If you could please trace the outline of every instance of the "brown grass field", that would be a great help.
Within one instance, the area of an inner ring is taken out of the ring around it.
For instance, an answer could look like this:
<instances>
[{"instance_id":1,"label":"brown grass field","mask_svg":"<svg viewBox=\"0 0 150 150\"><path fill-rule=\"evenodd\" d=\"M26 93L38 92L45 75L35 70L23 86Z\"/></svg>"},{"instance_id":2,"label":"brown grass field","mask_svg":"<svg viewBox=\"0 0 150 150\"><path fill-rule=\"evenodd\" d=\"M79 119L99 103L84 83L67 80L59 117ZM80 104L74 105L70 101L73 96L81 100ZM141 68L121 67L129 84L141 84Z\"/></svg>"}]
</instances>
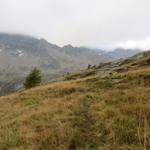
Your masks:
<instances>
[{"instance_id":1,"label":"brown grass field","mask_svg":"<svg viewBox=\"0 0 150 150\"><path fill-rule=\"evenodd\" d=\"M64 81L59 82L37 87L29 90L19 91L8 96L0 97L0 150L149 150L150 148L150 69L147 65L147 67L136 68L122 73L116 73L106 74L105 76L101 75L99 69L95 69L72 75Z\"/></svg>"}]
</instances>

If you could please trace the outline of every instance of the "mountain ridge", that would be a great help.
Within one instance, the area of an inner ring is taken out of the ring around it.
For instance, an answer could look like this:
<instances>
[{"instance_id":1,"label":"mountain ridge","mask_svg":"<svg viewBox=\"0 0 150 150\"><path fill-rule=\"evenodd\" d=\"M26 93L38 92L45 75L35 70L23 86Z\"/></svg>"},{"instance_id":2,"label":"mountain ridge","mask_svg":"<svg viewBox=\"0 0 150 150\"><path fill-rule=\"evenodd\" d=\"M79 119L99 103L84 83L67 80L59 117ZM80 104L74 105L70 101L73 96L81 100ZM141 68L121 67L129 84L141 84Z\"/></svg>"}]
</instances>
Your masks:
<instances>
[{"instance_id":1,"label":"mountain ridge","mask_svg":"<svg viewBox=\"0 0 150 150\"><path fill-rule=\"evenodd\" d=\"M60 76L65 73L79 70L88 66L88 64L94 65L98 64L102 62L106 62L118 59L121 57L125 58L129 56L134 55L138 51L131 51L124 55L125 51L120 53L124 54L117 57L115 51L110 53L103 50L97 50L84 47L74 47L71 45L67 45L62 47L52 44L44 39L38 39L34 37L25 35L17 34L10 34L0 33L0 65L1 63L0 70L0 80L1 84L0 89L0 94L5 94L4 90L5 91L9 91L11 92L17 89L15 87L21 87L24 78L30 70L36 67L41 69L44 75L44 82L45 82ZM12 88L13 86L14 84L14 88Z\"/></svg>"}]
</instances>

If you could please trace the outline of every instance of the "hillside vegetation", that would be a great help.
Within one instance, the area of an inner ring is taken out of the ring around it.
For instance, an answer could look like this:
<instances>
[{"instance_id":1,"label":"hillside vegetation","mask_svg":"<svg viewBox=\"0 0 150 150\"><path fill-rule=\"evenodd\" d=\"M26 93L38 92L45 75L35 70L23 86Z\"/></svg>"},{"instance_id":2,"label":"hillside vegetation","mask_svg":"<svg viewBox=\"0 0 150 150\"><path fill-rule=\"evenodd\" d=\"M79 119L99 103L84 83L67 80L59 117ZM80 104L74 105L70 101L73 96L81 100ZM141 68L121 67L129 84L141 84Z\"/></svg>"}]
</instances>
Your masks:
<instances>
[{"instance_id":1,"label":"hillside vegetation","mask_svg":"<svg viewBox=\"0 0 150 150\"><path fill-rule=\"evenodd\" d=\"M127 60L110 63L101 64L80 72L66 76L65 81L63 81L47 85L34 88L30 90L20 91L14 94L0 98L0 150L149 150L150 148L150 75L149 52L145 53L139 54Z\"/></svg>"}]
</instances>

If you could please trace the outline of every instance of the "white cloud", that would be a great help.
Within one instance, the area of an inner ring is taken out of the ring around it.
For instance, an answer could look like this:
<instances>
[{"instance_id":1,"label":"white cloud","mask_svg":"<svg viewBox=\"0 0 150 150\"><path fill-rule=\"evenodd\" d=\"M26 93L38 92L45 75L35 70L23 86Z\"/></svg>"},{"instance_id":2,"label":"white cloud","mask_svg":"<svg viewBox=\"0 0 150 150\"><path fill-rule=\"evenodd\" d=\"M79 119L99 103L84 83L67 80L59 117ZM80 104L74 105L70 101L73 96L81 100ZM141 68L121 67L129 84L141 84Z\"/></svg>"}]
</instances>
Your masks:
<instances>
[{"instance_id":1,"label":"white cloud","mask_svg":"<svg viewBox=\"0 0 150 150\"><path fill-rule=\"evenodd\" d=\"M82 45L84 46L99 47L105 43L115 43L119 41L123 41L134 40L127 43L135 48L135 42L145 38L150 37L150 0L0 0L0 32L14 32L28 34L36 36L45 38L49 41L61 45L68 44L72 44L78 46Z\"/></svg>"},{"instance_id":2,"label":"white cloud","mask_svg":"<svg viewBox=\"0 0 150 150\"><path fill-rule=\"evenodd\" d=\"M141 40L131 41L121 42L114 44L114 47L119 47L127 49L137 49L146 50L150 50L150 38L146 38L148 39Z\"/></svg>"}]
</instances>

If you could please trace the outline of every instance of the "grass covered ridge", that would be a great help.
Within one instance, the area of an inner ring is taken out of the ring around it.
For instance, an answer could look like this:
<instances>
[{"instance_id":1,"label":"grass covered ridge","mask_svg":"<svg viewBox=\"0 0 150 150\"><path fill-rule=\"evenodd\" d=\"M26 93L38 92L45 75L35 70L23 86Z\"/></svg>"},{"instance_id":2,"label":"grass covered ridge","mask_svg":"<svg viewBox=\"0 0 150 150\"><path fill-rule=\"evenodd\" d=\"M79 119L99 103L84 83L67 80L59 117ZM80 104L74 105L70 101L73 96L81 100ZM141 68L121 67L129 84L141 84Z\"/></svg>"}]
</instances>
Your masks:
<instances>
[{"instance_id":1,"label":"grass covered ridge","mask_svg":"<svg viewBox=\"0 0 150 150\"><path fill-rule=\"evenodd\" d=\"M34 88L34 89L23 91L4 97L0 97L0 150L146 150L150 149L150 68L135 69L120 73L107 71L103 71L98 68L93 69L67 77L68 81L64 81Z\"/></svg>"}]
</instances>

